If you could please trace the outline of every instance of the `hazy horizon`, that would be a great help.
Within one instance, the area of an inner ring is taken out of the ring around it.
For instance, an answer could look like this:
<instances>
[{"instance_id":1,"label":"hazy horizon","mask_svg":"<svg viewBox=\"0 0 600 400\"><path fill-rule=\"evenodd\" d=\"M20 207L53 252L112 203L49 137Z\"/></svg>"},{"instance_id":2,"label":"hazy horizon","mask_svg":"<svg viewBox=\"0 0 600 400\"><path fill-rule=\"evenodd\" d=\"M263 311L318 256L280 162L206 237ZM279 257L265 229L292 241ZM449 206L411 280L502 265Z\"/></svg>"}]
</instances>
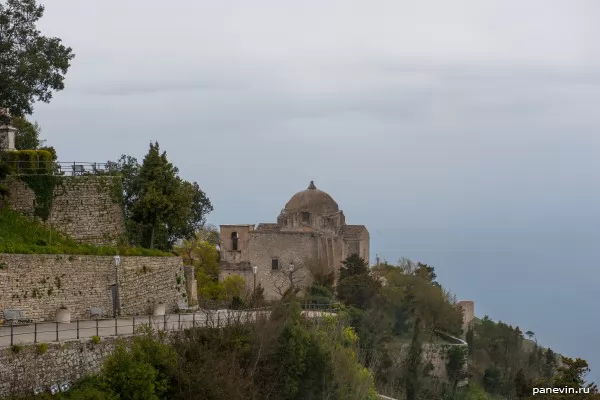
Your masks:
<instances>
[{"instance_id":1,"label":"hazy horizon","mask_svg":"<svg viewBox=\"0 0 600 400\"><path fill-rule=\"evenodd\" d=\"M41 124L44 138L58 150L60 161L106 161L127 153L142 159L150 141L157 140L185 179L198 182L215 206L208 222L216 224L274 222L287 200L314 180L317 187L333 196L351 224L365 224L371 233L371 254L395 263L402 256L434 266L441 283L461 299L476 301L476 313L535 332L540 343L564 354L589 360L594 380L600 380L600 349L595 345L600 329L593 306L600 275L598 269L600 226L598 172L600 168L600 114L593 109L600 99L600 54L595 39L600 30L594 20L600 5L593 1L453 1L376 1L232 2L182 1L169 8L166 3L110 0L92 4L70 0L48 0L40 28L45 35L60 37L77 54L62 91L48 104L36 104L32 118Z\"/></svg>"}]
</instances>

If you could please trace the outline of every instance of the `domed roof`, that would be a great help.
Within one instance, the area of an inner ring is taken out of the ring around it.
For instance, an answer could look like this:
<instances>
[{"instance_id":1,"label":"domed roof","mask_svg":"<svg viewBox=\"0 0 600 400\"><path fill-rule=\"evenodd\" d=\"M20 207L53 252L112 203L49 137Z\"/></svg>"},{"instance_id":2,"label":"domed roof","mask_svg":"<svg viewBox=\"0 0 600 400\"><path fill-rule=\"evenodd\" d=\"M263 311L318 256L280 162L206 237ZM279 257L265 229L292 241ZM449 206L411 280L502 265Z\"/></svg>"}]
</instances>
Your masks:
<instances>
[{"instance_id":1,"label":"domed roof","mask_svg":"<svg viewBox=\"0 0 600 400\"><path fill-rule=\"evenodd\" d=\"M322 214L330 214L339 211L338 205L329 194L316 188L313 181L311 181L309 187L305 190L297 193L285 204L285 211L288 212L307 211Z\"/></svg>"}]
</instances>

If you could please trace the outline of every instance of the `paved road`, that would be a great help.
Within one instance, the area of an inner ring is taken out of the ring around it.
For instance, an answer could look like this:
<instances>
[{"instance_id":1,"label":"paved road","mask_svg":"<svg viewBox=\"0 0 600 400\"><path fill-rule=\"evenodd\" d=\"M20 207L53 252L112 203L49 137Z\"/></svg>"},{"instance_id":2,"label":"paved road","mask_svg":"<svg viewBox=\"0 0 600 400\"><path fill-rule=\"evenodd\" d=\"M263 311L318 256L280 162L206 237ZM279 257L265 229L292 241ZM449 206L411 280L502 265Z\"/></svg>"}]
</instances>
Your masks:
<instances>
[{"instance_id":1,"label":"paved road","mask_svg":"<svg viewBox=\"0 0 600 400\"><path fill-rule=\"evenodd\" d=\"M216 310L214 311L197 311L193 313L179 314L170 314L163 316L146 316L124 317L113 319L81 320L68 323L45 322L8 326L0 326L0 347L8 347L14 344L23 344L46 343L91 338L96 335L101 337L122 336L132 335L142 327L150 325L156 330L163 330L172 331L195 327L222 327L234 322L250 322L262 317L267 318L271 311L248 311ZM317 318L326 315L334 315L333 313L314 311L304 311L303 314L309 318Z\"/></svg>"}]
</instances>

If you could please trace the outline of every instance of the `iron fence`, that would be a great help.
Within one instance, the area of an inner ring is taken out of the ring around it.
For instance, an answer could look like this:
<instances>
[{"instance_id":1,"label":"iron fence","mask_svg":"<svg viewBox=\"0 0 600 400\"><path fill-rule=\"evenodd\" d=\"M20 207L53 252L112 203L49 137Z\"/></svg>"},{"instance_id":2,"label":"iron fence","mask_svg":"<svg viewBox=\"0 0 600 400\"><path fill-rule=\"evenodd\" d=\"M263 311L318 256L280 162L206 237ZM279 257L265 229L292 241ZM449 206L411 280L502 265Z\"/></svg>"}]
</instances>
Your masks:
<instances>
[{"instance_id":1,"label":"iron fence","mask_svg":"<svg viewBox=\"0 0 600 400\"><path fill-rule=\"evenodd\" d=\"M4 325L0 327L0 347L11 347L15 345L21 345L64 341L69 340L91 339L96 336L100 338L104 337L129 336L137 334L145 327L149 327L157 331L178 331L186 329L201 327L221 328L234 324L255 322L268 317L271 311L271 307L241 310L205 310L159 316L154 315L111 318L85 319L79 319L69 322L40 322ZM328 314L332 314L340 309L330 308L317 308L304 309L310 319Z\"/></svg>"},{"instance_id":2,"label":"iron fence","mask_svg":"<svg viewBox=\"0 0 600 400\"><path fill-rule=\"evenodd\" d=\"M67 162L61 162L41 160L34 161L24 160L6 160L5 162L9 167L14 175L38 175L42 173L64 176L108 175L109 176L117 175L119 171L115 163L110 163L84 162L79 161Z\"/></svg>"}]
</instances>

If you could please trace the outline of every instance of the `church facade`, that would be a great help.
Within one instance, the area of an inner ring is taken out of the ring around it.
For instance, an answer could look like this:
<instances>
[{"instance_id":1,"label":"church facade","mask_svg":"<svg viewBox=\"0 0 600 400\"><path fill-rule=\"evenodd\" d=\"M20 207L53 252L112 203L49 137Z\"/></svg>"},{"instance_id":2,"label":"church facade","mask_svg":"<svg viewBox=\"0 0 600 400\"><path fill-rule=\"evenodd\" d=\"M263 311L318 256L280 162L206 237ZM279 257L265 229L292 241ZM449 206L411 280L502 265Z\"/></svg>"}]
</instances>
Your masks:
<instances>
[{"instance_id":1,"label":"church facade","mask_svg":"<svg viewBox=\"0 0 600 400\"><path fill-rule=\"evenodd\" d=\"M312 180L308 188L293 195L279 215L276 223L260 223L256 225L220 225L221 280L232 274L241 275L245 280L248 289L252 291L253 285L260 284L264 289L265 299L276 299L291 285L306 285L310 283L311 273L315 266L325 267L330 271L338 272L342 261L352 254L357 254L369 263L369 233L364 225L349 225L342 210L330 195L318 189Z\"/></svg>"}]
</instances>

